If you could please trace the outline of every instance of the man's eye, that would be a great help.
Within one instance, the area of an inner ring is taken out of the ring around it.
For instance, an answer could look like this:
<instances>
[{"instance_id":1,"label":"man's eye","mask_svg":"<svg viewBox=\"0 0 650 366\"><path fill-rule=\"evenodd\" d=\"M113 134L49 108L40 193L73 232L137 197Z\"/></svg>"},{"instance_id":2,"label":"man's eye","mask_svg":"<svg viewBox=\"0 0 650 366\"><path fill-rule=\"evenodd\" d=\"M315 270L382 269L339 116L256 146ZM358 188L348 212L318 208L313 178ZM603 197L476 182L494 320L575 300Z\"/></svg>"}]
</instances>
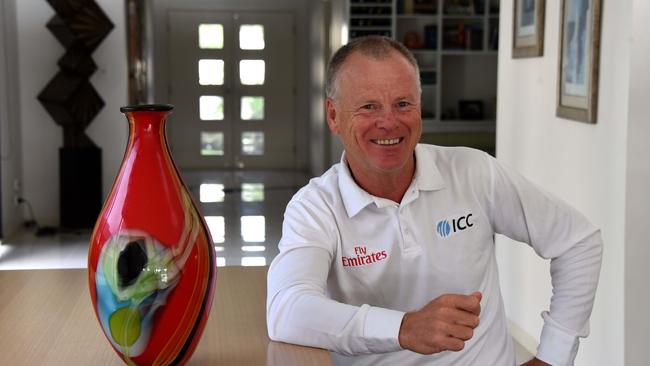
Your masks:
<instances>
[{"instance_id":1,"label":"man's eye","mask_svg":"<svg viewBox=\"0 0 650 366\"><path fill-rule=\"evenodd\" d=\"M401 107L407 107L411 105L411 103L406 101L400 101L399 103L398 101L398 106Z\"/></svg>"},{"instance_id":2,"label":"man's eye","mask_svg":"<svg viewBox=\"0 0 650 366\"><path fill-rule=\"evenodd\" d=\"M366 104L361 107L361 109L368 110L372 110L376 109L376 106L373 104Z\"/></svg>"}]
</instances>

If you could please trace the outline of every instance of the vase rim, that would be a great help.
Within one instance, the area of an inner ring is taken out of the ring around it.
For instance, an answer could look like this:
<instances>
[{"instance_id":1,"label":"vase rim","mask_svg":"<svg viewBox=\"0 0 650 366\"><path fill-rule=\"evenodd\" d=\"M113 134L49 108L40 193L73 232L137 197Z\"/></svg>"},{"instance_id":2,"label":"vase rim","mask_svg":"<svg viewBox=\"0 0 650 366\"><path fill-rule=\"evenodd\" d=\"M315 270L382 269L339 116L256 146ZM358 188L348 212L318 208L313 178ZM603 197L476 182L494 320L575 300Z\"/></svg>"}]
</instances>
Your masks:
<instances>
[{"instance_id":1,"label":"vase rim","mask_svg":"<svg viewBox=\"0 0 650 366\"><path fill-rule=\"evenodd\" d=\"M174 105L168 104L136 104L124 106L120 108L120 112L124 113L128 112L145 111L171 111L174 107Z\"/></svg>"}]
</instances>

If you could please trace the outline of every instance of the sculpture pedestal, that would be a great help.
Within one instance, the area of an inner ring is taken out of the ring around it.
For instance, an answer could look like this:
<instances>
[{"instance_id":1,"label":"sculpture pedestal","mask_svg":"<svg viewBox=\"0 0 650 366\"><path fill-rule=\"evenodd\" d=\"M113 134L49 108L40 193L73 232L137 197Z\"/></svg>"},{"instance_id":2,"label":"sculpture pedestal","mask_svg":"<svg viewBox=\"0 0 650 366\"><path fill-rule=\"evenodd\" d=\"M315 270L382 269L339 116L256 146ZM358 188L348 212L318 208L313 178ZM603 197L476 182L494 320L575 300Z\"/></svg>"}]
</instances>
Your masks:
<instances>
[{"instance_id":1,"label":"sculpture pedestal","mask_svg":"<svg viewBox=\"0 0 650 366\"><path fill-rule=\"evenodd\" d=\"M64 229L92 229L100 213L102 205L102 178L101 149L94 147L72 148L64 147L59 149L60 189L60 226Z\"/></svg>"}]
</instances>

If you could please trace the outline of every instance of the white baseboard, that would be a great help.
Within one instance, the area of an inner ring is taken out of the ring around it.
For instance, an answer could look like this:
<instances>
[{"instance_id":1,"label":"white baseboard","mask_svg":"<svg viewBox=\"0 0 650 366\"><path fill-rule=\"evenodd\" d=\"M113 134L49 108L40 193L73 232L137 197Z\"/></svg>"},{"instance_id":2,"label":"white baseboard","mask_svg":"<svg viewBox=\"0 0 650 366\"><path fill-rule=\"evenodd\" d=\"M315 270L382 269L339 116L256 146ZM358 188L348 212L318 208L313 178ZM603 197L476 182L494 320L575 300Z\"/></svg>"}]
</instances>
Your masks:
<instances>
[{"instance_id":1,"label":"white baseboard","mask_svg":"<svg viewBox=\"0 0 650 366\"><path fill-rule=\"evenodd\" d=\"M536 353L537 349L538 343L537 339L526 332L513 322L508 319L508 330L513 340L515 349L516 356L516 360L518 365L524 362L533 358Z\"/></svg>"}]
</instances>

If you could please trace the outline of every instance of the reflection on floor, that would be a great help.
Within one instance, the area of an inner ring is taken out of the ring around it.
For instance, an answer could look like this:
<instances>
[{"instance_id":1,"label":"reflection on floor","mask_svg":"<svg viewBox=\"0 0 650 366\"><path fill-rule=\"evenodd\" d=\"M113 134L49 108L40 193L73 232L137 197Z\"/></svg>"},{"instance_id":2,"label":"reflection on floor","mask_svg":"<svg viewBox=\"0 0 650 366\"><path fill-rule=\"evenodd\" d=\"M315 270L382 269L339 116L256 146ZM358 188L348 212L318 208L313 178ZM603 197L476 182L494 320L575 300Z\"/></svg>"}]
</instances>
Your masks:
<instances>
[{"instance_id":1,"label":"reflection on floor","mask_svg":"<svg viewBox=\"0 0 650 366\"><path fill-rule=\"evenodd\" d=\"M50 236L44 236L38 237L31 231L21 233L17 236L4 241L0 247L0 270L31 269L66 268L86 268L88 242L91 234L89 231L75 233L57 234Z\"/></svg>"},{"instance_id":2,"label":"reflection on floor","mask_svg":"<svg viewBox=\"0 0 650 366\"><path fill-rule=\"evenodd\" d=\"M308 177L303 173L285 172L241 171L234 172L216 171L192 171L183 173L183 178L193 195L200 204L216 248L218 266L257 266L268 265L278 252L277 245L280 239L283 214L286 205L295 192L308 181ZM0 270L7 269L78 268L85 268L88 243L92 232L86 231L38 237L32 232L25 232L4 241L0 248Z\"/></svg>"},{"instance_id":3,"label":"reflection on floor","mask_svg":"<svg viewBox=\"0 0 650 366\"><path fill-rule=\"evenodd\" d=\"M213 172L189 172L184 174L184 178L193 194L200 202L217 251L217 266L244 265L268 265L278 252L277 245L280 239L284 208L294 193L308 181L308 177L302 173L282 172L237 172L233 173Z\"/></svg>"}]
</instances>

